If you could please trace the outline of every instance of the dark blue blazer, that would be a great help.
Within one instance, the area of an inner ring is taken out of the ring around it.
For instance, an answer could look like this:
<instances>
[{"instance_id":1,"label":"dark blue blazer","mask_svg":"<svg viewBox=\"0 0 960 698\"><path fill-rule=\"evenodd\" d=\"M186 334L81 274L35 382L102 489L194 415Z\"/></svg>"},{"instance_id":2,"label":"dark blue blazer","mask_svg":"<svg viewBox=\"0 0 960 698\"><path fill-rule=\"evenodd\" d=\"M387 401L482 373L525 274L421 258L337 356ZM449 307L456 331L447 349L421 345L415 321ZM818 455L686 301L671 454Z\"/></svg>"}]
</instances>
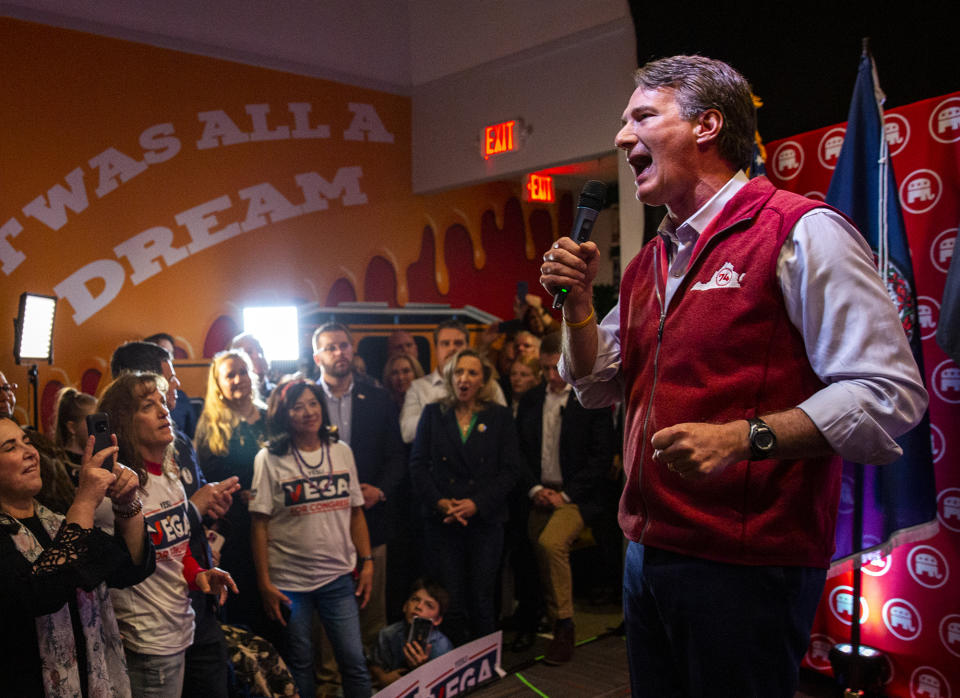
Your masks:
<instances>
[{"instance_id":1,"label":"dark blue blazer","mask_svg":"<svg viewBox=\"0 0 960 698\"><path fill-rule=\"evenodd\" d=\"M207 481L199 467L197 454L189 437L180 430L175 429L176 462L180 471L180 479L183 486L188 500L195 494L198 489L206 485ZM193 505L187 504L188 519L191 527L190 544L191 552L198 563L205 567L212 567L212 557L203 526L205 522L200 518L199 513Z\"/></svg>"},{"instance_id":2,"label":"dark blue blazer","mask_svg":"<svg viewBox=\"0 0 960 698\"><path fill-rule=\"evenodd\" d=\"M517 479L521 463L516 431L511 409L492 403L478 413L476 425L465 443L462 439L454 408L444 408L440 402L426 405L421 417L411 455L410 470L415 493L422 501L421 511L424 517L438 516L436 501L445 498L472 499L477 506L476 517L485 522L504 522L507 517L507 496Z\"/></svg>"},{"instance_id":3,"label":"dark blue blazer","mask_svg":"<svg viewBox=\"0 0 960 698\"><path fill-rule=\"evenodd\" d=\"M370 382L359 380L355 376L351 390L352 399L351 416L351 438L350 447L353 453L360 483L366 483L378 487L385 493L386 501L364 510L372 547L386 543L390 533L390 513L406 472L406 451L400 434L398 409L386 391ZM328 413L324 394L324 412Z\"/></svg>"},{"instance_id":4,"label":"dark blue blazer","mask_svg":"<svg viewBox=\"0 0 960 698\"><path fill-rule=\"evenodd\" d=\"M611 466L616 447L612 413L609 408L591 409L584 408L571 390L562 412L559 454L564 493L579 507L582 518L588 522L602 513L604 504L606 475ZM546 393L546 385L542 384L525 392L520 401L516 420L520 446L526 464L520 482L525 492L541 481L541 451L543 420L543 409Z\"/></svg>"}]
</instances>

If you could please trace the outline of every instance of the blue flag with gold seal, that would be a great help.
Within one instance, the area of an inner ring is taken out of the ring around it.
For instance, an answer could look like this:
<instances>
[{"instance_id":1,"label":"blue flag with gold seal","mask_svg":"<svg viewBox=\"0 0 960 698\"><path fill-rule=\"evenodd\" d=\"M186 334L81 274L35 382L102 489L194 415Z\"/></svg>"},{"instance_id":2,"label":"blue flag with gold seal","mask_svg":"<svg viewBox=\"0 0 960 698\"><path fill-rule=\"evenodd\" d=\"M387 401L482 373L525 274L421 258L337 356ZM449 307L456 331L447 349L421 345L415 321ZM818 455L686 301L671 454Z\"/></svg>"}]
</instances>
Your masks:
<instances>
[{"instance_id":1,"label":"blue flag with gold seal","mask_svg":"<svg viewBox=\"0 0 960 698\"><path fill-rule=\"evenodd\" d=\"M878 85L874 61L865 49L861 58L842 147L826 198L828 203L848 215L863 234L874 253L878 269L897 308L922 377L924 373L912 261L883 126L882 105L885 98ZM904 453L895 463L875 467L863 463L863 496L862 535L859 541L853 541L853 488L855 464L844 462L844 479L836 535L835 561L859 552L925 538L936 532L936 491L931 450L929 413L919 424L896 440Z\"/></svg>"}]
</instances>

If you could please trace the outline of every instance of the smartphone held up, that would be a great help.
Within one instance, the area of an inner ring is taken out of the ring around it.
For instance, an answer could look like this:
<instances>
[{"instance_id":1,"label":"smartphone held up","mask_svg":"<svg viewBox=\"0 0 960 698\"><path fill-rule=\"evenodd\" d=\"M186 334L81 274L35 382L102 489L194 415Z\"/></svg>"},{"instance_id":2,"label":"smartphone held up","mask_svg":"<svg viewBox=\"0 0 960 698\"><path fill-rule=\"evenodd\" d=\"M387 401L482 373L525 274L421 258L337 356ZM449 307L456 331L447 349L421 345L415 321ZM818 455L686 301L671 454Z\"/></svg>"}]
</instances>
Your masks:
<instances>
[{"instance_id":1,"label":"smartphone held up","mask_svg":"<svg viewBox=\"0 0 960 698\"><path fill-rule=\"evenodd\" d=\"M430 633L434 623L430 619L414 616L410 625L407 641L408 643L417 642L422 650L426 650Z\"/></svg>"},{"instance_id":2,"label":"smartphone held up","mask_svg":"<svg viewBox=\"0 0 960 698\"><path fill-rule=\"evenodd\" d=\"M103 412L97 412L86 416L87 434L95 438L93 452L94 454L113 445L112 440L112 433L108 414ZM107 458L100 467L112 471L114 462L112 458Z\"/></svg>"}]
</instances>

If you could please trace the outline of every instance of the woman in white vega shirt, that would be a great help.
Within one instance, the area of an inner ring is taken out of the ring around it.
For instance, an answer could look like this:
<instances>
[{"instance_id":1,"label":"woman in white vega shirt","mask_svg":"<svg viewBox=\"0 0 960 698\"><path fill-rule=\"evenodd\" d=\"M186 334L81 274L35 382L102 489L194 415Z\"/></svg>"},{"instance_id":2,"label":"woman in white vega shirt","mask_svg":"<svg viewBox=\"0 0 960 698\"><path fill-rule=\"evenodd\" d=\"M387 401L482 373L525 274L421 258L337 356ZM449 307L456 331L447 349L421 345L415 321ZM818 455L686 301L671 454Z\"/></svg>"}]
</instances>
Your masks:
<instances>
[{"instance_id":1,"label":"woman in white vega shirt","mask_svg":"<svg viewBox=\"0 0 960 698\"><path fill-rule=\"evenodd\" d=\"M191 588L218 595L222 604L229 589L236 593L237 589L229 573L217 568L203 570L189 551L190 526L187 514L188 503L173 456L174 433L165 400L167 385L164 377L150 373L124 373L108 386L101 399L100 409L109 415L111 425L117 436L120 461L135 471L140 479L142 512L156 551L156 571L144 581L129 588L111 590L111 596L124 643L133 696L179 698L182 689L185 651L193 642L194 614L188 593ZM97 511L97 525L106 530L113 522L109 504L101 504Z\"/></svg>"},{"instance_id":2,"label":"woman in white vega shirt","mask_svg":"<svg viewBox=\"0 0 960 698\"><path fill-rule=\"evenodd\" d=\"M267 416L269 446L261 450L254 461L253 495L249 507L252 517L251 537L260 593L268 616L284 625L288 647L286 659L301 696L314 696L314 649L312 645L312 615L316 611L331 642L343 682L344 696L369 698L372 687L363 652L358 610L368 602L373 576L373 566L360 486L351 449L329 436L323 417L322 388L313 383L297 379L277 386L271 396ZM359 580L354 584L353 573L359 564Z\"/></svg>"}]
</instances>

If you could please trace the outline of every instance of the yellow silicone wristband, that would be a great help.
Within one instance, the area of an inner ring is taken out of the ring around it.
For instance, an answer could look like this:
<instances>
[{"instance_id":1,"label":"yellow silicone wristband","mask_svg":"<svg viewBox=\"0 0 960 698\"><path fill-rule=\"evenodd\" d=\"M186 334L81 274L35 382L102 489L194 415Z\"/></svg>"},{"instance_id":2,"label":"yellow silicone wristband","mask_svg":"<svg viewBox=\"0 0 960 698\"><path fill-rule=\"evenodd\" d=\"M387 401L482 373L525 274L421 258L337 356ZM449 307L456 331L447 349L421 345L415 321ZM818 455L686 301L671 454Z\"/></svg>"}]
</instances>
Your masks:
<instances>
[{"instance_id":1,"label":"yellow silicone wristband","mask_svg":"<svg viewBox=\"0 0 960 698\"><path fill-rule=\"evenodd\" d=\"M591 311L585 319L579 322L572 323L564 317L564 322L569 329L579 329L584 327L591 322L590 321L594 319L595 315L595 309L591 307Z\"/></svg>"}]
</instances>

